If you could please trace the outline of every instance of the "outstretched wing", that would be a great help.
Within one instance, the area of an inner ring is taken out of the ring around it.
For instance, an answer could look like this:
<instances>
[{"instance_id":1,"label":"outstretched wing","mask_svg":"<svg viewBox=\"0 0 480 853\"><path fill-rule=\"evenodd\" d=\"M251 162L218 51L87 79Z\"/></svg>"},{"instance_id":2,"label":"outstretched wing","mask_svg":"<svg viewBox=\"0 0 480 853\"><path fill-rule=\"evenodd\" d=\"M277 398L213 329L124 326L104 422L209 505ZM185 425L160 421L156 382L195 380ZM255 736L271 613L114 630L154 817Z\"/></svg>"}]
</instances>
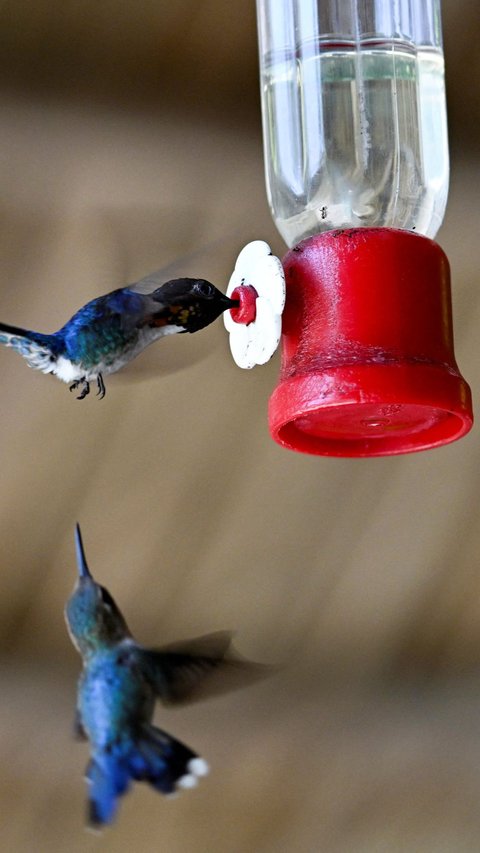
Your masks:
<instances>
[{"instance_id":1,"label":"outstretched wing","mask_svg":"<svg viewBox=\"0 0 480 853\"><path fill-rule=\"evenodd\" d=\"M54 336L45 335L16 327L0 324L0 344L13 348L17 352L24 357L30 367L41 371L48 374L54 370L56 357L59 354L56 352Z\"/></svg>"},{"instance_id":2,"label":"outstretched wing","mask_svg":"<svg viewBox=\"0 0 480 853\"><path fill-rule=\"evenodd\" d=\"M220 695L250 684L273 673L272 667L254 663L243 659L231 651L231 632L218 632L158 650L142 650L142 661L147 675L160 699L167 704L178 704L184 702L192 702L216 695Z\"/></svg>"}]
</instances>

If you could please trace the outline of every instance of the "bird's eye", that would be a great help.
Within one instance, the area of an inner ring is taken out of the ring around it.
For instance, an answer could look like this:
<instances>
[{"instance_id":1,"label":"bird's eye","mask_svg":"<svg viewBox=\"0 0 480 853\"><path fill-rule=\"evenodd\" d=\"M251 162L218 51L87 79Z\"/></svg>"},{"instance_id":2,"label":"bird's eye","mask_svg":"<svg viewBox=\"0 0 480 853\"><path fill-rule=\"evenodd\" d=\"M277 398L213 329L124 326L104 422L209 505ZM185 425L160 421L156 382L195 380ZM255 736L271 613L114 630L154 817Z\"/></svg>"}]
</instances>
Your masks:
<instances>
[{"instance_id":1,"label":"bird's eye","mask_svg":"<svg viewBox=\"0 0 480 853\"><path fill-rule=\"evenodd\" d=\"M204 297L211 297L215 294L215 289L213 285L206 281L198 281L195 288L198 293Z\"/></svg>"}]
</instances>

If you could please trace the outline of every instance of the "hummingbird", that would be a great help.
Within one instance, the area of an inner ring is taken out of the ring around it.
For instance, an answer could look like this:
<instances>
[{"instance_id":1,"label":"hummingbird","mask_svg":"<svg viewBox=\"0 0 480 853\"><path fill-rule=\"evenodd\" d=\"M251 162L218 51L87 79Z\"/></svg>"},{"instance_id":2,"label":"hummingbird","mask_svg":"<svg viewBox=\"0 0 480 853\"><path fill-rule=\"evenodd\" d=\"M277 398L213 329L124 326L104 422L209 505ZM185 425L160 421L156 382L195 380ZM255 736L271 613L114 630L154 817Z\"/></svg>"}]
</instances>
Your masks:
<instances>
[{"instance_id":1,"label":"hummingbird","mask_svg":"<svg viewBox=\"0 0 480 853\"><path fill-rule=\"evenodd\" d=\"M113 821L118 807L118 798L126 793L132 780L148 782L156 790L166 795L175 793L178 789L194 787L209 770L208 763L189 747L152 724L155 701L159 699L166 704L192 700L209 673L216 668L237 668L262 675L263 666L226 656L231 642L231 633L221 632L157 650L144 648L135 641L120 610L107 589L95 581L87 565L78 523L75 532L78 580L64 612L71 639L83 659L83 668L79 681L74 726L76 736L90 742L91 757L86 773L89 792L88 818L90 826L98 828Z\"/></svg>"},{"instance_id":2,"label":"hummingbird","mask_svg":"<svg viewBox=\"0 0 480 853\"><path fill-rule=\"evenodd\" d=\"M102 399L105 395L104 375L115 373L160 337L173 334L198 331L213 322L223 311L239 306L238 300L228 298L211 283L203 279L189 278L172 279L158 286L158 274L152 274L136 282L94 299L79 309L63 327L50 335L0 323L0 343L12 348L23 356L30 367L56 376L70 386L70 391L81 390L77 399L83 399L90 393L90 383L96 380L98 396Z\"/></svg>"}]
</instances>

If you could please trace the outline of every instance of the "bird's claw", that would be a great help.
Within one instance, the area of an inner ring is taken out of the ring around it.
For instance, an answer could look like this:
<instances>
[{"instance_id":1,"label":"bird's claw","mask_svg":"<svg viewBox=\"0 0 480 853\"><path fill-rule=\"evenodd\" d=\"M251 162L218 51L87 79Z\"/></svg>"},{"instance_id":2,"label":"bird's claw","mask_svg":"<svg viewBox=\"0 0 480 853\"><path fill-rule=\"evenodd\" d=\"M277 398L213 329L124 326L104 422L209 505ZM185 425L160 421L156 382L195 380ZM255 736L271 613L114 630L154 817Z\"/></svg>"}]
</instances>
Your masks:
<instances>
[{"instance_id":1,"label":"bird's claw","mask_svg":"<svg viewBox=\"0 0 480 853\"><path fill-rule=\"evenodd\" d=\"M97 377L97 395L99 399L103 399L105 395L106 391L105 386L102 375L100 372Z\"/></svg>"},{"instance_id":2,"label":"bird's claw","mask_svg":"<svg viewBox=\"0 0 480 853\"><path fill-rule=\"evenodd\" d=\"M82 400L89 394L90 390L90 386L88 381L83 377L82 378L73 382L69 387L70 392L78 389L81 384L83 386L80 395L76 399Z\"/></svg>"},{"instance_id":3,"label":"bird's claw","mask_svg":"<svg viewBox=\"0 0 480 853\"><path fill-rule=\"evenodd\" d=\"M80 400L85 398L90 392L90 384L84 376L82 378L73 382L69 387L70 392L77 390L81 386L83 386L80 395L76 398ZM104 398L106 391L105 386L102 375L98 373L97 380L97 395L100 399Z\"/></svg>"},{"instance_id":4,"label":"bird's claw","mask_svg":"<svg viewBox=\"0 0 480 853\"><path fill-rule=\"evenodd\" d=\"M87 380L83 380L83 386L82 390L80 394L76 399L81 400L85 398L90 392L90 386L88 381Z\"/></svg>"}]
</instances>

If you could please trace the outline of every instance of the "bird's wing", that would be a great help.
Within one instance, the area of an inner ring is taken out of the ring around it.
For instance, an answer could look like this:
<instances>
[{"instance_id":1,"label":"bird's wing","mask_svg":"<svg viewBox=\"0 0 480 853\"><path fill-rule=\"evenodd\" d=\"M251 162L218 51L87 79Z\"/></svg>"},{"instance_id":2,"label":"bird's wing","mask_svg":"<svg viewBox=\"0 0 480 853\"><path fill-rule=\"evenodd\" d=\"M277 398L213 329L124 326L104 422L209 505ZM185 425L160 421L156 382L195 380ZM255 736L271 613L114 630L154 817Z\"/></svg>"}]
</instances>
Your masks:
<instances>
[{"instance_id":1,"label":"bird's wing","mask_svg":"<svg viewBox=\"0 0 480 853\"><path fill-rule=\"evenodd\" d=\"M30 367L40 370L45 373L49 373L53 371L55 358L50 341L50 336L44 335L4 324L0 324L0 344L13 348L17 352L25 358Z\"/></svg>"},{"instance_id":2,"label":"bird's wing","mask_svg":"<svg viewBox=\"0 0 480 853\"><path fill-rule=\"evenodd\" d=\"M144 668L158 696L167 704L176 704L196 701L246 686L273 673L273 668L245 660L234 653L227 655L230 651L232 635L228 632L218 632L158 650L142 650Z\"/></svg>"},{"instance_id":3,"label":"bird's wing","mask_svg":"<svg viewBox=\"0 0 480 853\"><path fill-rule=\"evenodd\" d=\"M138 281L134 283L127 285L126 289L142 295L148 295L152 293L162 285L167 280L165 276L165 270L161 270L150 274Z\"/></svg>"},{"instance_id":4,"label":"bird's wing","mask_svg":"<svg viewBox=\"0 0 480 853\"><path fill-rule=\"evenodd\" d=\"M126 286L129 290L140 294L147 295L158 289L165 282L173 279L185 277L199 277L208 279L209 281L220 280L225 276L225 270L229 270L232 263L232 251L235 255L235 248L241 240L238 232L234 231L223 235L209 242L200 248L191 251L179 257L166 266L151 273L138 281Z\"/></svg>"}]
</instances>

